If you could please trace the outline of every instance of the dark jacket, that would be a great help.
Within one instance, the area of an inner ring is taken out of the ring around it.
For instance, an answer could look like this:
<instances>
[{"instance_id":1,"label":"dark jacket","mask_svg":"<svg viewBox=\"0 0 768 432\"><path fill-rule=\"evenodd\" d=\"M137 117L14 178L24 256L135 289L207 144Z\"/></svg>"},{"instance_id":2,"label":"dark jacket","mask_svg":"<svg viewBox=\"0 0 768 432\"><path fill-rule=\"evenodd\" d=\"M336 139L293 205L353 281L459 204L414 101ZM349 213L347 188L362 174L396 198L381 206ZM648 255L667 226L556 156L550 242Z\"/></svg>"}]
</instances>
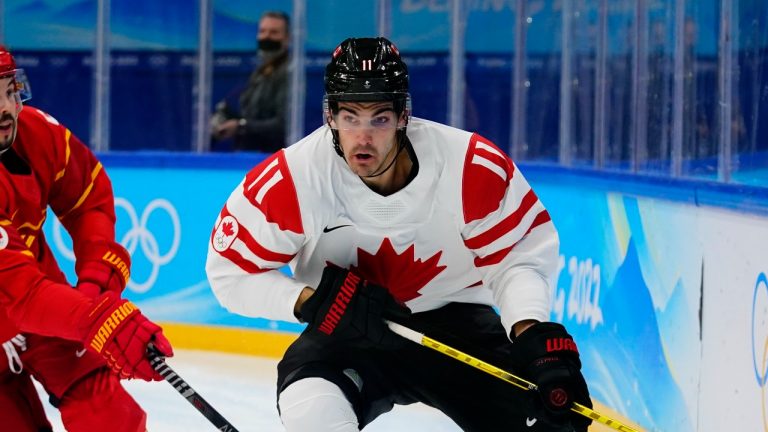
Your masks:
<instances>
[{"instance_id":1,"label":"dark jacket","mask_svg":"<svg viewBox=\"0 0 768 432\"><path fill-rule=\"evenodd\" d=\"M240 94L239 99L239 109L233 110L224 102L217 104L217 115L227 119L235 118L243 120L234 139L234 149L239 150L251 151L274 152L285 146L289 80L288 67L288 53L286 52L260 66L250 76L248 84Z\"/></svg>"}]
</instances>

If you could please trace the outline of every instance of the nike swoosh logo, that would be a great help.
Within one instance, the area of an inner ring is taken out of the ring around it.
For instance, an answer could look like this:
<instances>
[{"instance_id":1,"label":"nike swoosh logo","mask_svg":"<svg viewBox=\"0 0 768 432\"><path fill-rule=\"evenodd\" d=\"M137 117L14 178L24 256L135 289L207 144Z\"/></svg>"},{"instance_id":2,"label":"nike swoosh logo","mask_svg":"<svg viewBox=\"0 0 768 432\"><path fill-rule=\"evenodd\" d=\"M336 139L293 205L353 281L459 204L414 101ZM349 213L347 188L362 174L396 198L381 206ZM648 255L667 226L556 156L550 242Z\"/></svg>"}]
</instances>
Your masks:
<instances>
[{"instance_id":1,"label":"nike swoosh logo","mask_svg":"<svg viewBox=\"0 0 768 432\"><path fill-rule=\"evenodd\" d=\"M335 230L340 228L352 226L348 224L344 224L346 225L341 225L329 228L327 225L323 230L324 233L328 233Z\"/></svg>"},{"instance_id":2,"label":"nike swoosh logo","mask_svg":"<svg viewBox=\"0 0 768 432\"><path fill-rule=\"evenodd\" d=\"M527 419L526 417L526 423L527 427L532 427L537 421L537 419L535 418L532 419L528 417Z\"/></svg>"},{"instance_id":3,"label":"nike swoosh logo","mask_svg":"<svg viewBox=\"0 0 768 432\"><path fill-rule=\"evenodd\" d=\"M86 353L86 349L83 349L75 352L76 357L81 357Z\"/></svg>"}]
</instances>

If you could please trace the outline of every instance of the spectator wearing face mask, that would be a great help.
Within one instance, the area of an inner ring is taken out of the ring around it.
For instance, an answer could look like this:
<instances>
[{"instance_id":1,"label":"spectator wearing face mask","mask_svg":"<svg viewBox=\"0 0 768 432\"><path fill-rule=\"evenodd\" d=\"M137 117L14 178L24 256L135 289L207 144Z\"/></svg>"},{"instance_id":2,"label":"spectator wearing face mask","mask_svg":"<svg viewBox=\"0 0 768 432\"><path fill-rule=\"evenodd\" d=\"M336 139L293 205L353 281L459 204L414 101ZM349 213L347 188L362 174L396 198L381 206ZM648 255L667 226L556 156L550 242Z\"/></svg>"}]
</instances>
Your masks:
<instances>
[{"instance_id":1,"label":"spectator wearing face mask","mask_svg":"<svg viewBox=\"0 0 768 432\"><path fill-rule=\"evenodd\" d=\"M246 86L239 91L236 99L231 100L225 99L217 103L215 112L211 119L211 133L214 140L233 140L233 148L238 151L255 151L271 153L285 146L288 88L288 64L289 18L284 12L270 11L262 15L259 22L258 39L258 54L261 61L259 66L251 75Z\"/></svg>"}]
</instances>

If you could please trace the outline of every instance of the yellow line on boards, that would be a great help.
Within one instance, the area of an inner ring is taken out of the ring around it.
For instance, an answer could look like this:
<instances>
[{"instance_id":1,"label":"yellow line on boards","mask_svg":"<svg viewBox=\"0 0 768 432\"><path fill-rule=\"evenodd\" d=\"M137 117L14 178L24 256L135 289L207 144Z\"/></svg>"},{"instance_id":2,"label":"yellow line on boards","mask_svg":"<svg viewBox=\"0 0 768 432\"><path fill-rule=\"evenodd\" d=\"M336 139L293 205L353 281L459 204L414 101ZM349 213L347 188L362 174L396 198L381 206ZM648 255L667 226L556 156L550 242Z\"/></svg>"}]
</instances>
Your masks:
<instances>
[{"instance_id":1,"label":"yellow line on boards","mask_svg":"<svg viewBox=\"0 0 768 432\"><path fill-rule=\"evenodd\" d=\"M290 344L298 337L298 333L272 331L268 330L256 330L233 327L162 322L158 323L163 329L165 335L175 348L205 350L270 357L281 358Z\"/></svg>"}]
</instances>

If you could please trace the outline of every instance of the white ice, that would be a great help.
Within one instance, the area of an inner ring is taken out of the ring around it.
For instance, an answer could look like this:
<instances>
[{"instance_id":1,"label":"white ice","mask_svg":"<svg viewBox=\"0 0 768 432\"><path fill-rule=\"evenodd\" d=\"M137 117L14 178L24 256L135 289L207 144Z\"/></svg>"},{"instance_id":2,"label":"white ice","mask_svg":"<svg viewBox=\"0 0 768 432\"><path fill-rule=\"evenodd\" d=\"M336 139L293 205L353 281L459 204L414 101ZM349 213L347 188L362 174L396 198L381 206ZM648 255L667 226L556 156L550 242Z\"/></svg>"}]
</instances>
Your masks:
<instances>
[{"instance_id":1,"label":"white ice","mask_svg":"<svg viewBox=\"0 0 768 432\"><path fill-rule=\"evenodd\" d=\"M277 360L260 357L178 349L175 356L166 362L194 389L234 426L241 432L272 432L284 430L277 414L275 388ZM149 432L195 432L216 431L215 427L167 382L124 381L125 386L147 412ZM457 425L435 409L419 404L407 406L396 406L392 411L381 416L365 428L365 432L402 431L445 432L461 431ZM56 432L64 431L58 412L46 402L46 410ZM47 402L47 397L43 395L43 400Z\"/></svg>"}]
</instances>

